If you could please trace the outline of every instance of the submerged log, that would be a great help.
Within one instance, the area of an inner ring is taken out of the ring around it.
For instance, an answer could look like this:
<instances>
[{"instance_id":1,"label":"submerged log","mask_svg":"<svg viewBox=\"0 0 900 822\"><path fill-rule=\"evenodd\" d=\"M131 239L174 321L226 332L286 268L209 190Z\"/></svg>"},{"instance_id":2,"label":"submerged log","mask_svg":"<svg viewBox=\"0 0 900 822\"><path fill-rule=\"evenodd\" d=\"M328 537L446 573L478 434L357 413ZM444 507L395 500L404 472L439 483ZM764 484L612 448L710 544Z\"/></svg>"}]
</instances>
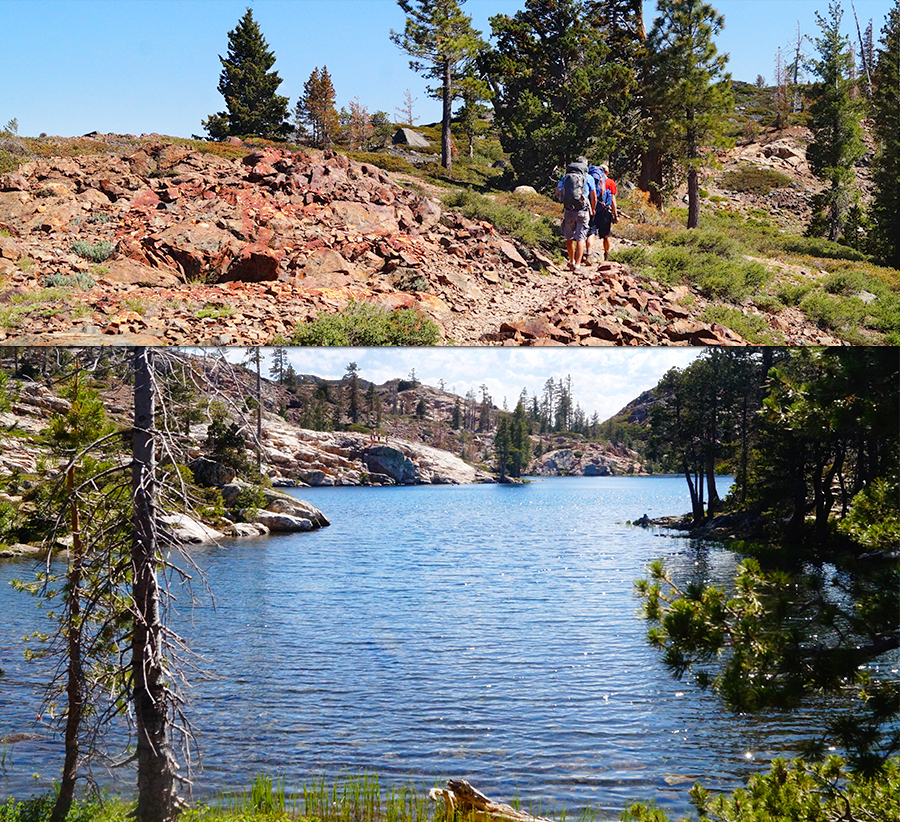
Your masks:
<instances>
[{"instance_id":1,"label":"submerged log","mask_svg":"<svg viewBox=\"0 0 900 822\"><path fill-rule=\"evenodd\" d=\"M493 801L472 786L465 780L450 779L447 789L432 788L429 793L429 797L436 802L443 800L446 806L446 819L452 819L457 808L465 815L474 814L478 819L491 820L498 822L553 822L545 818L534 816L514 808L508 804Z\"/></svg>"}]
</instances>

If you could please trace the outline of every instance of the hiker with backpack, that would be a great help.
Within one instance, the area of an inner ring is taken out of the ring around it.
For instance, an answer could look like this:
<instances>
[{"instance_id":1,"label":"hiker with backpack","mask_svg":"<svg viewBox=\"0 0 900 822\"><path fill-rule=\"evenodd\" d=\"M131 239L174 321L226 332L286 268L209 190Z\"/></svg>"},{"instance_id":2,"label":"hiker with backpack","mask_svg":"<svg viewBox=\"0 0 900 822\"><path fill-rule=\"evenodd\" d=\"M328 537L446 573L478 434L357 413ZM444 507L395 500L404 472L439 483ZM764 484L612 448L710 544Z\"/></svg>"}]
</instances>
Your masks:
<instances>
[{"instance_id":1,"label":"hiker with backpack","mask_svg":"<svg viewBox=\"0 0 900 822\"><path fill-rule=\"evenodd\" d=\"M561 226L563 235L566 240L570 269L574 272L580 271L582 258L585 250L590 221L597 204L597 193L593 177L589 173L586 157L579 157L567 166L565 174L561 177L556 190L556 197L565 205Z\"/></svg>"},{"instance_id":2,"label":"hiker with backpack","mask_svg":"<svg viewBox=\"0 0 900 822\"><path fill-rule=\"evenodd\" d=\"M617 188L615 183L609 176L609 170L607 165L603 164L599 166L589 165L589 172L595 181L595 185L597 189L597 205L589 229L586 245L586 259L590 259L592 252L591 248L593 235L597 235L603 242L603 260L605 261L610 248L610 237L612 224L618 222L618 215L616 198Z\"/></svg>"}]
</instances>

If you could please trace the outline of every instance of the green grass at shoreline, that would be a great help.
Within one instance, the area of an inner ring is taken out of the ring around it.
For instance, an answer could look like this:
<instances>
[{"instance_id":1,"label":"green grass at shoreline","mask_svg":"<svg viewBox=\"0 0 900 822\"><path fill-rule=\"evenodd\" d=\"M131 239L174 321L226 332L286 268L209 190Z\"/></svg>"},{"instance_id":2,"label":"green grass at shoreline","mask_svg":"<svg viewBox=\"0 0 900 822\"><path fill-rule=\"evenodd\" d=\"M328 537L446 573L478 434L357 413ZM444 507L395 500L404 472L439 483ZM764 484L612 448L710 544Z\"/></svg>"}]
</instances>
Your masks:
<instances>
[{"instance_id":1,"label":"green grass at shoreline","mask_svg":"<svg viewBox=\"0 0 900 822\"><path fill-rule=\"evenodd\" d=\"M729 794L714 795L697 783L690 791L692 805L703 817L728 822L794 822L798 820L851 819L900 819L900 759L889 760L878 774L869 778L848 770L842 758L832 755L820 763L774 759L768 771L751 776L748 785ZM452 821L447 819L444 802L431 802L426 788L382 788L376 775L359 775L328 783L324 778L305 785L299 793L287 794L283 781L260 774L247 792L221 795L217 800L185 809L179 819L188 822L348 822L481 822L478 815L463 816L458 809ZM70 812L66 822L131 822L135 802L118 797L79 799ZM55 798L54 792L20 802L11 797L0 808L0 822L44 822L49 819ZM630 805L618 818L627 822L668 822L675 819L650 800ZM567 822L602 822L598 811L587 809ZM514 799L512 806L526 813L543 813L541 809L524 808ZM691 812L681 817L684 822L697 818ZM556 816L562 822L568 821L564 810Z\"/></svg>"}]
</instances>

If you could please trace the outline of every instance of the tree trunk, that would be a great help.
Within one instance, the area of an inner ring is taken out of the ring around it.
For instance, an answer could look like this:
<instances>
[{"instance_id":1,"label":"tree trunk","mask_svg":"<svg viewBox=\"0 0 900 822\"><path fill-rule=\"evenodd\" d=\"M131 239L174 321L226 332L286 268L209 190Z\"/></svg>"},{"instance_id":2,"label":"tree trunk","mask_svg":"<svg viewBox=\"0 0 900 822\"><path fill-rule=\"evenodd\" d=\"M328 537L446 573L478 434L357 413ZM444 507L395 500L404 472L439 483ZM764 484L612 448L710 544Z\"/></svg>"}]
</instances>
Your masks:
<instances>
[{"instance_id":1,"label":"tree trunk","mask_svg":"<svg viewBox=\"0 0 900 822\"><path fill-rule=\"evenodd\" d=\"M689 488L692 510L692 517L695 525L703 524L704 519L704 512L702 498L698 493L698 489L692 478L692 471L685 461L683 465L684 475Z\"/></svg>"},{"instance_id":2,"label":"tree trunk","mask_svg":"<svg viewBox=\"0 0 900 822\"><path fill-rule=\"evenodd\" d=\"M651 145L641 156L641 165L638 188L648 194L648 201L657 208L662 208L663 174L663 156L659 148Z\"/></svg>"},{"instance_id":3,"label":"tree trunk","mask_svg":"<svg viewBox=\"0 0 900 822\"><path fill-rule=\"evenodd\" d=\"M69 493L70 515L72 535L71 565L67 576L68 594L67 639L67 711L65 735L65 751L63 771L57 798L50 817L50 822L64 822L71 808L74 799L80 751L79 735L85 701L82 653L81 600L81 583L83 571L83 553L78 510L74 495L74 466L67 472L67 488Z\"/></svg>"},{"instance_id":4,"label":"tree trunk","mask_svg":"<svg viewBox=\"0 0 900 822\"><path fill-rule=\"evenodd\" d=\"M132 656L133 698L137 733L138 799L134 814L137 822L172 822L178 815L178 799L175 781L177 767L169 740L169 717L170 697L167 687L163 656L163 629L160 617L160 594L156 568L158 549L156 527L156 503L154 438L155 416L150 349L137 347L134 353L135 372L132 483L133 510L132 523L132 565L133 623Z\"/></svg>"},{"instance_id":5,"label":"tree trunk","mask_svg":"<svg viewBox=\"0 0 900 822\"><path fill-rule=\"evenodd\" d=\"M443 103L442 126L442 166L448 170L452 169L452 154L451 115L452 110L451 67L450 60L445 58L443 64Z\"/></svg>"},{"instance_id":6,"label":"tree trunk","mask_svg":"<svg viewBox=\"0 0 900 822\"><path fill-rule=\"evenodd\" d=\"M838 181L833 179L831 189L831 195L829 207L829 241L836 242L840 241L842 230L842 218L840 206L840 200L841 194Z\"/></svg>"},{"instance_id":7,"label":"tree trunk","mask_svg":"<svg viewBox=\"0 0 900 822\"><path fill-rule=\"evenodd\" d=\"M694 128L689 126L687 130L687 154L690 165L687 176L688 190L688 214L687 229L693 229L699 227L700 206L699 185L699 173L695 164L699 157L696 134ZM693 121L693 114L691 111L688 116L689 122Z\"/></svg>"},{"instance_id":8,"label":"tree trunk","mask_svg":"<svg viewBox=\"0 0 900 822\"><path fill-rule=\"evenodd\" d=\"M708 513L711 518L714 515L720 506L721 501L717 492L715 470L715 460L712 446L710 447L705 456L705 470L707 487L708 507Z\"/></svg>"},{"instance_id":9,"label":"tree trunk","mask_svg":"<svg viewBox=\"0 0 900 822\"><path fill-rule=\"evenodd\" d=\"M699 224L700 207L699 188L699 177L697 169L691 168L688 172L688 214L687 229L693 229L698 228Z\"/></svg>"}]
</instances>

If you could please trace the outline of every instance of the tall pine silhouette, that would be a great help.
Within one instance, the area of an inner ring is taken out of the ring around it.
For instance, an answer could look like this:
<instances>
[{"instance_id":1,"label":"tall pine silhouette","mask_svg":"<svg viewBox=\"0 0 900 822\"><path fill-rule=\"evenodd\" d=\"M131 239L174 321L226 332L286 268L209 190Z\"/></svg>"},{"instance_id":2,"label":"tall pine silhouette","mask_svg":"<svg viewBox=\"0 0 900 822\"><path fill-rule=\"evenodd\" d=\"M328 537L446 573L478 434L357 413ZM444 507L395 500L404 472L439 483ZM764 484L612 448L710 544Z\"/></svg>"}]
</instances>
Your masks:
<instances>
[{"instance_id":1,"label":"tall pine silhouette","mask_svg":"<svg viewBox=\"0 0 900 822\"><path fill-rule=\"evenodd\" d=\"M202 124L212 140L221 140L230 136L274 138L285 138L292 129L287 120L289 99L275 93L282 81L276 72L271 70L275 62L275 58L253 17L251 8L247 9L239 23L228 35L229 42L227 58L219 57L223 67L218 88L225 99L227 111L213 114L203 120Z\"/></svg>"}]
</instances>

